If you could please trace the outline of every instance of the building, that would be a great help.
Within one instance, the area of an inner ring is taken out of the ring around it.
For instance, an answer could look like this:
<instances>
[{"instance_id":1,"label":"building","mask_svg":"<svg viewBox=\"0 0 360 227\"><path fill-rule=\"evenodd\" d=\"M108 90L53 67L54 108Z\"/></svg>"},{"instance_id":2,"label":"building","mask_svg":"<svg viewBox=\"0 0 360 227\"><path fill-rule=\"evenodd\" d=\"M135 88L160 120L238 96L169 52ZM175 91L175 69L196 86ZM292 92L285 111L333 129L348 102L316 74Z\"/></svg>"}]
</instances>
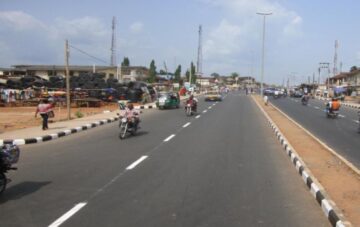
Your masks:
<instances>
[{"instance_id":1,"label":"building","mask_svg":"<svg viewBox=\"0 0 360 227\"><path fill-rule=\"evenodd\" d=\"M216 83L216 79L213 77L198 77L196 80L196 84L198 84L202 87L207 87L214 86Z\"/></svg>"},{"instance_id":2,"label":"building","mask_svg":"<svg viewBox=\"0 0 360 227\"><path fill-rule=\"evenodd\" d=\"M70 76L77 76L83 73L104 73L106 78L115 78L121 80L142 80L148 77L149 73L147 68L142 66L128 66L119 68L115 66L100 66L92 65L94 66L82 65L69 65L69 72ZM50 76L65 76L65 65L14 65L12 71L13 75L16 72L23 72L19 75L34 75L42 77L44 79L48 80Z\"/></svg>"},{"instance_id":3,"label":"building","mask_svg":"<svg viewBox=\"0 0 360 227\"><path fill-rule=\"evenodd\" d=\"M357 91L358 96L360 93L360 69L357 69L350 72L344 72L339 74L335 76L330 78L330 84L333 86L340 86L356 91Z\"/></svg>"}]
</instances>

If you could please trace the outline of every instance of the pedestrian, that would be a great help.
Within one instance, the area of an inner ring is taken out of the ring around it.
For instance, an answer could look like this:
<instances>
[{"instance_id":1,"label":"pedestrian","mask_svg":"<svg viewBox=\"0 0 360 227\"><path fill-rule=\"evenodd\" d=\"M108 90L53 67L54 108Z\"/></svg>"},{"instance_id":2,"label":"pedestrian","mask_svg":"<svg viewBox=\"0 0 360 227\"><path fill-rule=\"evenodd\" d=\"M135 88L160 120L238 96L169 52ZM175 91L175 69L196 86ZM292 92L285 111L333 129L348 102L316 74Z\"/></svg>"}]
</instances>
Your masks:
<instances>
[{"instance_id":1,"label":"pedestrian","mask_svg":"<svg viewBox=\"0 0 360 227\"><path fill-rule=\"evenodd\" d=\"M264 104L267 105L268 105L268 96L266 95L265 94L263 98L264 100Z\"/></svg>"},{"instance_id":2,"label":"pedestrian","mask_svg":"<svg viewBox=\"0 0 360 227\"><path fill-rule=\"evenodd\" d=\"M42 128L43 130L47 130L48 128L48 117L49 119L48 113L51 109L53 107L49 104L47 99L43 100L41 100L36 110L35 117L36 119L38 112L41 116L43 121L42 124Z\"/></svg>"}]
</instances>

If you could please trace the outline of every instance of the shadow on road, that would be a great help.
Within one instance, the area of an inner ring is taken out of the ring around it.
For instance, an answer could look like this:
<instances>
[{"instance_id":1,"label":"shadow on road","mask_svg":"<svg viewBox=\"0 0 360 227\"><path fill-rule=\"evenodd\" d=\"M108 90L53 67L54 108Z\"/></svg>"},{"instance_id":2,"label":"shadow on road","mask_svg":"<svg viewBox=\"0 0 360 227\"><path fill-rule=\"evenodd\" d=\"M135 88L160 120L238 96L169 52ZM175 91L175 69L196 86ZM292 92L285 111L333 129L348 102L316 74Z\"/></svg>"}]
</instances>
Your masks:
<instances>
[{"instance_id":1,"label":"shadow on road","mask_svg":"<svg viewBox=\"0 0 360 227\"><path fill-rule=\"evenodd\" d=\"M4 203L7 201L12 200L16 200L22 198L22 197L33 193L37 191L41 188L51 183L50 181L40 182L36 182L26 181L28 182L23 182L8 188L7 188L4 192L0 197L0 204Z\"/></svg>"}]
</instances>

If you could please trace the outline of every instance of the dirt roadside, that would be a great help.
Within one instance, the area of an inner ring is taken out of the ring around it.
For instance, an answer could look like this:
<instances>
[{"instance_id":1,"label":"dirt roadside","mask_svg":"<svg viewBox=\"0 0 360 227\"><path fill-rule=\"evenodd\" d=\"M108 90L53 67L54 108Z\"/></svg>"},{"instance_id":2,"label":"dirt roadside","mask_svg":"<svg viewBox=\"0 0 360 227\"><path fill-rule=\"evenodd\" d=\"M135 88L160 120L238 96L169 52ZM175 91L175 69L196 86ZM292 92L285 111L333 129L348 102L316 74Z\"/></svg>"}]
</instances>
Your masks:
<instances>
[{"instance_id":1,"label":"dirt roadside","mask_svg":"<svg viewBox=\"0 0 360 227\"><path fill-rule=\"evenodd\" d=\"M0 134L9 131L26 128L37 126L40 126L42 121L40 115L36 118L34 117L35 113L36 107L0 107ZM82 108L71 108L71 118L77 118L76 114L77 112L82 113L83 117L90 116L96 114L102 113L107 110L112 111L118 109L118 103L110 103L101 107L91 108L84 107ZM67 111L65 107L54 107L55 118L50 119L49 123L61 121L67 120Z\"/></svg>"},{"instance_id":2,"label":"dirt roadside","mask_svg":"<svg viewBox=\"0 0 360 227\"><path fill-rule=\"evenodd\" d=\"M275 123L291 145L296 151L319 182L325 189L331 200L334 201L345 217L349 221L355 226L360 226L360 176L350 168L341 160L303 130L270 105L265 106L263 102L259 96L254 96L255 99Z\"/></svg>"}]
</instances>

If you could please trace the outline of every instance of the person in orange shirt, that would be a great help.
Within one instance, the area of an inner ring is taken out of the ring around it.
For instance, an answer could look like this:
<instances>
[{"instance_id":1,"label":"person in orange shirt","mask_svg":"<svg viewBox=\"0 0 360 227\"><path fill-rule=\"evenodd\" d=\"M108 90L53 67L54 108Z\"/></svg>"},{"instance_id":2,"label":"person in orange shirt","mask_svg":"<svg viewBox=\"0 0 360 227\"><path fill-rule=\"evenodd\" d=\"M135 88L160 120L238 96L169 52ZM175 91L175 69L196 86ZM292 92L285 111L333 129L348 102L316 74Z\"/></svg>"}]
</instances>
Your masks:
<instances>
[{"instance_id":1,"label":"person in orange shirt","mask_svg":"<svg viewBox=\"0 0 360 227\"><path fill-rule=\"evenodd\" d=\"M334 111L338 111L340 109L340 105L341 105L337 98L332 98L332 100L328 102L327 107L328 105L328 110L332 113Z\"/></svg>"}]
</instances>

